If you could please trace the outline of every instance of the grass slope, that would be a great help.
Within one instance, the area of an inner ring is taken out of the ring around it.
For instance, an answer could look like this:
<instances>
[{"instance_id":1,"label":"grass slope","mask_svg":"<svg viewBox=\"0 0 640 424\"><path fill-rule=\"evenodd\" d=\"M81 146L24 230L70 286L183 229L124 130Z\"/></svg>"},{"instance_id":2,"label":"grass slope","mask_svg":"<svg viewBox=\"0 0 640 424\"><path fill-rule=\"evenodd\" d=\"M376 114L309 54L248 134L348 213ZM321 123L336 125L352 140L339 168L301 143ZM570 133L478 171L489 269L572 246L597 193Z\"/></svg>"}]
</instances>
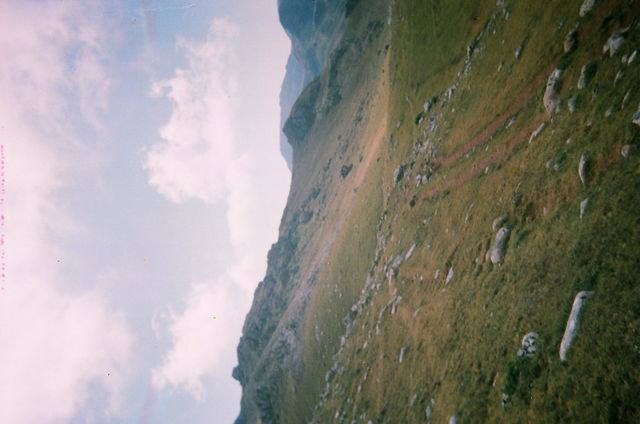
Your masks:
<instances>
[{"instance_id":1,"label":"grass slope","mask_svg":"<svg viewBox=\"0 0 640 424\"><path fill-rule=\"evenodd\" d=\"M621 146L640 143L640 128L630 122L640 100L640 58L627 66L621 59L640 47L640 4L632 1L597 1L593 11L581 18L578 13L582 1L507 2L504 9L494 1L397 0L393 2L351 2L346 35L322 80L323 100L318 100L316 122L296 151L293 185L288 210L307 210L309 219L299 229L302 257L300 268L313 277L306 298L302 368L290 374L280 397L281 422L409 423L446 422L455 415L459 422L640 422L640 154L622 158ZM567 363L560 363L558 349L574 297L579 290L594 290ZM563 70L560 92L562 111L549 118L542 104L547 77L556 66ZM495 236L492 221L502 215L511 232L503 262L493 265L486 256ZM625 41L614 57L602 56L602 46L614 31L629 26ZM538 351L532 359L516 356L522 337L532 330L539 334ZM584 90L576 88L583 64L595 60L598 71ZM577 25L577 48L564 54L563 38ZM577 170L581 155L589 159L585 184L580 181ZM529 144L530 134L544 121L547 128ZM578 110L570 114L566 100L574 96ZM589 198L585 216L580 219L580 202ZM402 178L394 178L399 165L403 166ZM433 101L428 113L423 106L427 100ZM412 249L406 260L396 260Z\"/></svg>"}]
</instances>

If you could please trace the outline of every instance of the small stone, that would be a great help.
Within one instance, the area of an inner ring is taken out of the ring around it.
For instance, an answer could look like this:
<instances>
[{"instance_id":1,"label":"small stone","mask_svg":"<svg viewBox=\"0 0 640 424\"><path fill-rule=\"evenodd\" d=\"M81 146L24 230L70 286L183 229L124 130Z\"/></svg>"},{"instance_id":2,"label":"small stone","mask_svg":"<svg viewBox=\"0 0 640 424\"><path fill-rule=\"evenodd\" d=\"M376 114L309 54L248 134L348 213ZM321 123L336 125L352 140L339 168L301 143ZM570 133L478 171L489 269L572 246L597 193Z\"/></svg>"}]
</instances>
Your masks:
<instances>
[{"instance_id":1,"label":"small stone","mask_svg":"<svg viewBox=\"0 0 640 424\"><path fill-rule=\"evenodd\" d=\"M624 158L628 158L630 156L638 152L638 146L636 145L624 145L621 150L621 154Z\"/></svg>"},{"instance_id":2,"label":"small stone","mask_svg":"<svg viewBox=\"0 0 640 424\"><path fill-rule=\"evenodd\" d=\"M395 169L393 177L394 183L394 184L398 184L402 179L404 175L404 166L402 165L400 165Z\"/></svg>"},{"instance_id":3,"label":"small stone","mask_svg":"<svg viewBox=\"0 0 640 424\"><path fill-rule=\"evenodd\" d=\"M581 201L580 206L580 219L582 220L586 212L588 206L589 200L589 198L585 198L585 199Z\"/></svg>"},{"instance_id":4,"label":"small stone","mask_svg":"<svg viewBox=\"0 0 640 424\"><path fill-rule=\"evenodd\" d=\"M555 69L550 75L547 81L545 92L543 98L543 103L546 110L549 116L560 111L561 106L561 102L560 97L558 92L559 86L559 82L562 72L560 69Z\"/></svg>"},{"instance_id":5,"label":"small stone","mask_svg":"<svg viewBox=\"0 0 640 424\"><path fill-rule=\"evenodd\" d=\"M496 71L501 72L504 66L504 62L500 62L499 67L498 65L498 70Z\"/></svg>"},{"instance_id":6,"label":"small stone","mask_svg":"<svg viewBox=\"0 0 640 424\"><path fill-rule=\"evenodd\" d=\"M497 233L495 238L493 247L491 251L490 258L492 263L496 264L502 261L504 257L504 254L506 249L506 245L510 236L510 229L506 227L502 227Z\"/></svg>"},{"instance_id":7,"label":"small stone","mask_svg":"<svg viewBox=\"0 0 640 424\"><path fill-rule=\"evenodd\" d=\"M566 140L565 144L566 142L566 145L568 145L572 144L573 141L571 137L570 137Z\"/></svg>"},{"instance_id":8,"label":"small stone","mask_svg":"<svg viewBox=\"0 0 640 424\"><path fill-rule=\"evenodd\" d=\"M587 300L593 296L593 292L587 291L581 291L575 297L560 346L559 354L561 361L566 362L567 360L567 355L579 328L581 319L581 312L585 305Z\"/></svg>"},{"instance_id":9,"label":"small stone","mask_svg":"<svg viewBox=\"0 0 640 424\"><path fill-rule=\"evenodd\" d=\"M546 162L546 167L547 169L551 169L553 165L553 159L552 161L551 159Z\"/></svg>"},{"instance_id":10,"label":"small stone","mask_svg":"<svg viewBox=\"0 0 640 424\"><path fill-rule=\"evenodd\" d=\"M629 57L626 63L629 65L635 60L637 52L637 50L634 50Z\"/></svg>"},{"instance_id":11,"label":"small stone","mask_svg":"<svg viewBox=\"0 0 640 424\"><path fill-rule=\"evenodd\" d=\"M640 104L638 108L638 109L634 114L632 118L632 123L636 124L636 125L640 126Z\"/></svg>"},{"instance_id":12,"label":"small stone","mask_svg":"<svg viewBox=\"0 0 640 424\"><path fill-rule=\"evenodd\" d=\"M584 1L580 7L579 12L580 17L584 17L585 16L593 9L595 2L595 0L584 0Z\"/></svg>"},{"instance_id":13,"label":"small stone","mask_svg":"<svg viewBox=\"0 0 640 424\"><path fill-rule=\"evenodd\" d=\"M584 65L581 69L580 78L578 83L577 88L581 90L585 88L591 80L595 74L597 70L597 66L595 62L589 62Z\"/></svg>"},{"instance_id":14,"label":"small stone","mask_svg":"<svg viewBox=\"0 0 640 424\"><path fill-rule=\"evenodd\" d=\"M578 171L579 177L584 186L584 184L586 184L588 161L586 155L583 153L580 158L578 166Z\"/></svg>"},{"instance_id":15,"label":"small stone","mask_svg":"<svg viewBox=\"0 0 640 424\"><path fill-rule=\"evenodd\" d=\"M614 109L613 107L609 107L605 112L604 116L607 118L609 118L613 113Z\"/></svg>"},{"instance_id":16,"label":"small stone","mask_svg":"<svg viewBox=\"0 0 640 424\"><path fill-rule=\"evenodd\" d=\"M535 332L530 332L523 337L520 348L517 353L517 356L533 357L537 351L537 342L539 335Z\"/></svg>"},{"instance_id":17,"label":"small stone","mask_svg":"<svg viewBox=\"0 0 640 424\"><path fill-rule=\"evenodd\" d=\"M452 280L454 277L454 271L453 267L450 267L446 278L445 281L445 285L449 284Z\"/></svg>"},{"instance_id":18,"label":"small stone","mask_svg":"<svg viewBox=\"0 0 640 424\"><path fill-rule=\"evenodd\" d=\"M609 53L610 57L613 57L625 41L625 35L629 29L629 27L618 30L613 33L609 38L603 47L603 54Z\"/></svg>"},{"instance_id":19,"label":"small stone","mask_svg":"<svg viewBox=\"0 0 640 424\"><path fill-rule=\"evenodd\" d=\"M569 99L567 103L570 113L574 113L576 110L576 97L573 97Z\"/></svg>"},{"instance_id":20,"label":"small stone","mask_svg":"<svg viewBox=\"0 0 640 424\"><path fill-rule=\"evenodd\" d=\"M529 144L539 136L545 129L547 125L547 123L546 122L542 122L537 129L533 131L531 135L529 140Z\"/></svg>"},{"instance_id":21,"label":"small stone","mask_svg":"<svg viewBox=\"0 0 640 424\"><path fill-rule=\"evenodd\" d=\"M624 108L630 96L631 91L629 89L625 94L622 101L621 106L621 108Z\"/></svg>"},{"instance_id":22,"label":"small stone","mask_svg":"<svg viewBox=\"0 0 640 424\"><path fill-rule=\"evenodd\" d=\"M448 424L456 424L458 423L457 418L455 415L453 416L451 416L449 420Z\"/></svg>"},{"instance_id":23,"label":"small stone","mask_svg":"<svg viewBox=\"0 0 640 424\"><path fill-rule=\"evenodd\" d=\"M575 48L577 41L577 32L578 34L577 27L576 27L568 33L565 37L563 41L563 49L565 53L569 53L570 52Z\"/></svg>"},{"instance_id":24,"label":"small stone","mask_svg":"<svg viewBox=\"0 0 640 424\"><path fill-rule=\"evenodd\" d=\"M624 76L624 72L621 70L619 70L616 74L614 80L614 85L618 83L623 77Z\"/></svg>"},{"instance_id":25,"label":"small stone","mask_svg":"<svg viewBox=\"0 0 640 424\"><path fill-rule=\"evenodd\" d=\"M399 358L399 363L402 363L403 361L403 359L407 349L407 347L403 347L400 349Z\"/></svg>"},{"instance_id":26,"label":"small stone","mask_svg":"<svg viewBox=\"0 0 640 424\"><path fill-rule=\"evenodd\" d=\"M518 46L516 50L515 51L515 58L518 59L521 57L523 48L522 46Z\"/></svg>"}]
</instances>

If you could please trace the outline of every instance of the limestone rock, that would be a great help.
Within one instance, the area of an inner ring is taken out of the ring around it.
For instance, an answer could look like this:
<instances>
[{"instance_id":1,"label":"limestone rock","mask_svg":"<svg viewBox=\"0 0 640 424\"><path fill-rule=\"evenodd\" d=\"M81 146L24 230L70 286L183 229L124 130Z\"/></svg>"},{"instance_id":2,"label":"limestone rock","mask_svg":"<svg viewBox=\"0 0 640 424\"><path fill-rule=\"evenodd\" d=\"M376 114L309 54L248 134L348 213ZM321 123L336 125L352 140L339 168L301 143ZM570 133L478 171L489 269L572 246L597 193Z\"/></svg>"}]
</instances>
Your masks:
<instances>
[{"instance_id":1,"label":"limestone rock","mask_svg":"<svg viewBox=\"0 0 640 424\"><path fill-rule=\"evenodd\" d=\"M580 78L578 83L577 88L581 90L585 88L588 84L595 74L597 70L597 66L595 62L590 62L586 64L581 68Z\"/></svg>"},{"instance_id":2,"label":"limestone rock","mask_svg":"<svg viewBox=\"0 0 640 424\"><path fill-rule=\"evenodd\" d=\"M565 37L563 41L563 49L565 53L569 53L570 52L575 48L577 41L577 35L578 33L577 28L575 28L569 32Z\"/></svg>"},{"instance_id":3,"label":"limestone rock","mask_svg":"<svg viewBox=\"0 0 640 424\"><path fill-rule=\"evenodd\" d=\"M609 53L610 57L613 57L625 41L625 35L628 31L629 27L618 30L613 33L609 38L603 47L603 54Z\"/></svg>"},{"instance_id":4,"label":"limestone rock","mask_svg":"<svg viewBox=\"0 0 640 424\"><path fill-rule=\"evenodd\" d=\"M559 69L555 69L550 75L547 81L546 87L543 98L543 103L546 110L549 116L560 111L561 103L560 97L558 92L559 86L559 82L562 71Z\"/></svg>"},{"instance_id":5,"label":"limestone rock","mask_svg":"<svg viewBox=\"0 0 640 424\"><path fill-rule=\"evenodd\" d=\"M567 105L570 112L570 113L574 113L576 110L576 103L577 101L575 97L573 97L568 100Z\"/></svg>"},{"instance_id":6,"label":"limestone rock","mask_svg":"<svg viewBox=\"0 0 640 424\"><path fill-rule=\"evenodd\" d=\"M586 184L588 161L586 155L583 153L580 158L578 166L578 171L579 177L582 183Z\"/></svg>"},{"instance_id":7,"label":"limestone rock","mask_svg":"<svg viewBox=\"0 0 640 424\"><path fill-rule=\"evenodd\" d=\"M525 335L522 340L520 349L518 350L517 355L518 356L533 357L537 351L537 343L539 335L535 332L530 332Z\"/></svg>"},{"instance_id":8,"label":"limestone rock","mask_svg":"<svg viewBox=\"0 0 640 424\"><path fill-rule=\"evenodd\" d=\"M406 346L405 346L401 348L399 354L399 363L402 363L403 361L404 356L406 352L407 348Z\"/></svg>"},{"instance_id":9,"label":"limestone rock","mask_svg":"<svg viewBox=\"0 0 640 424\"><path fill-rule=\"evenodd\" d=\"M587 300L593 296L593 292L587 291L580 291L575 298L573 304L563 337L561 342L559 354L561 361L566 362L568 352L575 338L580 325L582 312Z\"/></svg>"},{"instance_id":10,"label":"limestone rock","mask_svg":"<svg viewBox=\"0 0 640 424\"><path fill-rule=\"evenodd\" d=\"M454 277L454 271L453 267L450 267L447 275L445 281L445 285L449 284L452 280Z\"/></svg>"},{"instance_id":11,"label":"limestone rock","mask_svg":"<svg viewBox=\"0 0 640 424\"><path fill-rule=\"evenodd\" d=\"M621 154L624 158L628 158L630 156L638 152L638 146L636 145L625 145L621 150Z\"/></svg>"},{"instance_id":12,"label":"limestone rock","mask_svg":"<svg viewBox=\"0 0 640 424\"><path fill-rule=\"evenodd\" d=\"M583 219L587 209L589 201L589 198L585 198L585 199L581 201L580 206L580 219Z\"/></svg>"},{"instance_id":13,"label":"limestone rock","mask_svg":"<svg viewBox=\"0 0 640 424\"><path fill-rule=\"evenodd\" d=\"M506 227L502 227L497 233L494 242L490 257L492 263L495 264L499 263L503 260L507 242L510 236L510 229Z\"/></svg>"},{"instance_id":14,"label":"limestone rock","mask_svg":"<svg viewBox=\"0 0 640 424\"><path fill-rule=\"evenodd\" d=\"M394 183L394 184L398 184L402 179L404 176L404 166L402 165L400 165L395 169L393 177Z\"/></svg>"},{"instance_id":15,"label":"limestone rock","mask_svg":"<svg viewBox=\"0 0 640 424\"><path fill-rule=\"evenodd\" d=\"M634 114L632 118L632 123L636 124L636 125L640 126L640 106L639 104L638 109Z\"/></svg>"},{"instance_id":16,"label":"limestone rock","mask_svg":"<svg viewBox=\"0 0 640 424\"><path fill-rule=\"evenodd\" d=\"M548 123L544 122L540 124L532 133L529 140L529 144L539 136L545 129Z\"/></svg>"},{"instance_id":17,"label":"limestone rock","mask_svg":"<svg viewBox=\"0 0 640 424\"><path fill-rule=\"evenodd\" d=\"M595 4L595 0L584 0L584 1L580 7L579 13L580 17L583 17L587 15L593 8Z\"/></svg>"}]
</instances>

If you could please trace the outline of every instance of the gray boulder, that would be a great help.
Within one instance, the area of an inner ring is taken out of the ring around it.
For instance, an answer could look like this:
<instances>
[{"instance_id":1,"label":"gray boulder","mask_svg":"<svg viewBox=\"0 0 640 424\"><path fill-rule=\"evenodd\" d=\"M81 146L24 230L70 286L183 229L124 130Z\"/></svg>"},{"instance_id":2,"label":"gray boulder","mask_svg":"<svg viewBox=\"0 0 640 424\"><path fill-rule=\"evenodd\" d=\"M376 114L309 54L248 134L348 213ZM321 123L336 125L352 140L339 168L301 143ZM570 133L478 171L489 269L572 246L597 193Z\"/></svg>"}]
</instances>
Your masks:
<instances>
[{"instance_id":1,"label":"gray boulder","mask_svg":"<svg viewBox=\"0 0 640 424\"><path fill-rule=\"evenodd\" d=\"M491 252L490 257L492 263L495 264L499 263L503 260L507 242L510 236L510 229L506 227L503 227L497 232Z\"/></svg>"},{"instance_id":2,"label":"gray boulder","mask_svg":"<svg viewBox=\"0 0 640 424\"><path fill-rule=\"evenodd\" d=\"M576 295L567 323L560 347L559 354L561 361L566 362L568 352L576 336L580 325L582 312L587 300L593 296L593 292L587 291L581 291Z\"/></svg>"},{"instance_id":3,"label":"gray boulder","mask_svg":"<svg viewBox=\"0 0 640 424\"><path fill-rule=\"evenodd\" d=\"M559 112L561 107L561 101L560 96L558 92L560 79L562 72L560 69L555 69L550 75L547 82L543 98L543 103L546 110L549 116L551 116L555 113Z\"/></svg>"},{"instance_id":4,"label":"gray boulder","mask_svg":"<svg viewBox=\"0 0 640 424\"><path fill-rule=\"evenodd\" d=\"M625 41L625 36L629 29L629 27L626 27L615 32L611 35L603 47L603 54L609 53L610 57L613 57Z\"/></svg>"},{"instance_id":5,"label":"gray boulder","mask_svg":"<svg viewBox=\"0 0 640 424\"><path fill-rule=\"evenodd\" d=\"M532 357L534 356L538 349L537 347L537 343L539 335L535 332L530 332L525 335L522 340L520 348L517 353L517 356Z\"/></svg>"},{"instance_id":6,"label":"gray boulder","mask_svg":"<svg viewBox=\"0 0 640 424\"><path fill-rule=\"evenodd\" d=\"M584 17L585 16L592 10L595 4L595 0L584 0L584 1L580 7L579 12L580 17Z\"/></svg>"}]
</instances>

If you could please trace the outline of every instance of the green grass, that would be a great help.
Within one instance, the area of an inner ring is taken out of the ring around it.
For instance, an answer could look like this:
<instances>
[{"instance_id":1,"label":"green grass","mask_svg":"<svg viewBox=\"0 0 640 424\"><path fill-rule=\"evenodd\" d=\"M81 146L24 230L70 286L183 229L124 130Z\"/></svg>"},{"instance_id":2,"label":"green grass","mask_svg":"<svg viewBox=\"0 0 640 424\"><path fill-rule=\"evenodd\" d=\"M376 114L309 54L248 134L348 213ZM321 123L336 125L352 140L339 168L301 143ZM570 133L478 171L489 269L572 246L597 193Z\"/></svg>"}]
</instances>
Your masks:
<instances>
[{"instance_id":1,"label":"green grass","mask_svg":"<svg viewBox=\"0 0 640 424\"><path fill-rule=\"evenodd\" d=\"M640 144L640 129L630 121L640 99L640 60L623 67L619 58L640 46L640 6L624 1L601 1L585 19L577 16L581 1L507 2L508 19L497 9L495 1L396 0L391 24L374 41L367 41L367 31L384 20L388 2L352 2L340 59L320 79L342 99L317 118L298 154L286 221L298 210L304 218L296 231L300 255L296 276L314 275L305 310L301 367L289 372L280 389L281 422L422 423L429 407L432 422L445 422L455 413L461 422L636 422L640 420L640 155L623 160L619 151L624 144ZM596 292L585 308L582 325L565 365L559 361L558 349L575 294L582 289ZM549 120L541 102L548 75L556 66L564 70L560 91L564 111ZM484 259L495 237L490 223L504 214L512 231L503 263L495 265ZM369 294L339 355L340 337L345 334L344 318L358 298L369 270L382 288ZM362 176L360 167L373 147L371 129L377 126L382 103L389 109L385 141ZM631 24L633 28L616 58L601 58L601 47L614 29ZM429 137L441 162L437 164L415 149L431 117L437 117L438 127ZM524 333L539 332L539 351L532 359L515 356ZM388 283L382 269L415 242L414 256L400 266L398 275ZM576 89L582 64L598 60L597 71L585 91ZM562 39L580 21L578 48L569 55L562 52ZM578 161L583 152L589 157L590 171L585 186L578 179ZM378 225L388 244L377 264L373 262ZM389 84L388 98L380 100L371 88L381 79ZM548 128L529 145L529 133L545 120ZM475 44L470 68L462 78L468 45ZM402 181L394 185L393 172L400 163L406 165ZM395 294L402 297L393 316L385 307ZM327 386L324 376L335 363L341 369ZM565 101L577 95L578 111L570 115ZM585 218L579 218L579 203L588 196L590 200ZM415 177L430 170L430 181L417 187ZM428 113L423 113L424 101L437 98ZM388 68L384 68L385 44L390 45ZM449 100L445 92L456 81L458 87ZM456 275L447 286L444 281L450 267ZM624 67L624 78L614 85L615 74ZM511 397L506 408L501 405L502 392ZM321 262L316 260L326 246L331 246ZM340 170L353 164L351 171L340 178ZM326 402L318 402L325 388L329 390ZM513 52L521 45L523 55L517 60ZM398 361L401 348L406 348L402 364ZM626 93L630 93L625 108L620 105ZM615 113L604 118L610 106Z\"/></svg>"}]
</instances>

